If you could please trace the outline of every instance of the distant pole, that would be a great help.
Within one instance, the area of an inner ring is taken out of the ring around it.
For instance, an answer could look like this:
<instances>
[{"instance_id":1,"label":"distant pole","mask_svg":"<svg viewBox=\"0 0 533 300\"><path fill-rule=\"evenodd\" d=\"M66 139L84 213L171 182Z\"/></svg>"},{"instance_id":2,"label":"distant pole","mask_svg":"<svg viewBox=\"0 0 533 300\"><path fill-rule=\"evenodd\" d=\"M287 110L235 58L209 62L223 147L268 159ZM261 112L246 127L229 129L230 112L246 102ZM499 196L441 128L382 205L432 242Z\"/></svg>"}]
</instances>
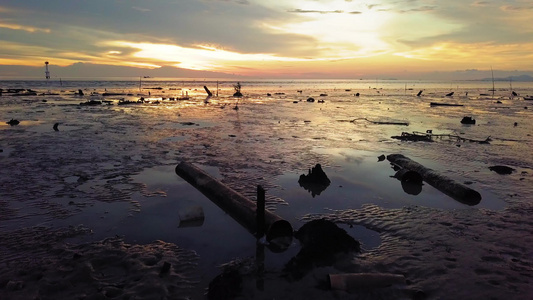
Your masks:
<instances>
[{"instance_id":1,"label":"distant pole","mask_svg":"<svg viewBox=\"0 0 533 300\"><path fill-rule=\"evenodd\" d=\"M140 75L139 84L139 93L141 90L142 77Z\"/></svg>"},{"instance_id":2,"label":"distant pole","mask_svg":"<svg viewBox=\"0 0 533 300\"><path fill-rule=\"evenodd\" d=\"M495 89L494 80L494 76L492 66L491 67L492 83L492 98L494 98Z\"/></svg>"},{"instance_id":3,"label":"distant pole","mask_svg":"<svg viewBox=\"0 0 533 300\"><path fill-rule=\"evenodd\" d=\"M217 87L216 96L218 97L219 83L217 79Z\"/></svg>"}]
</instances>

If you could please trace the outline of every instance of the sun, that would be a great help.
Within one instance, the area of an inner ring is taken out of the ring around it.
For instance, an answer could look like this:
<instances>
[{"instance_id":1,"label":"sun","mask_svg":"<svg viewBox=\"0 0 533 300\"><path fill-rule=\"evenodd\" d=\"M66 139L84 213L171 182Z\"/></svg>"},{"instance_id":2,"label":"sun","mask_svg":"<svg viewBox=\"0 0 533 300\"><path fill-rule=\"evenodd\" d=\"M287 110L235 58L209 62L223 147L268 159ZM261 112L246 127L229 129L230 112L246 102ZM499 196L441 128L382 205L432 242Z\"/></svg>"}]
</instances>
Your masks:
<instances>
[{"instance_id":1,"label":"sun","mask_svg":"<svg viewBox=\"0 0 533 300\"><path fill-rule=\"evenodd\" d=\"M343 1L332 1L325 3L316 1L299 3L303 8L291 10L302 17L294 21L281 24L263 24L271 30L289 34L308 35L318 42L321 58L334 59L343 59L365 57L381 54L389 50L388 43L383 40L381 36L382 29L389 19L389 14L362 5L358 3Z\"/></svg>"}]
</instances>

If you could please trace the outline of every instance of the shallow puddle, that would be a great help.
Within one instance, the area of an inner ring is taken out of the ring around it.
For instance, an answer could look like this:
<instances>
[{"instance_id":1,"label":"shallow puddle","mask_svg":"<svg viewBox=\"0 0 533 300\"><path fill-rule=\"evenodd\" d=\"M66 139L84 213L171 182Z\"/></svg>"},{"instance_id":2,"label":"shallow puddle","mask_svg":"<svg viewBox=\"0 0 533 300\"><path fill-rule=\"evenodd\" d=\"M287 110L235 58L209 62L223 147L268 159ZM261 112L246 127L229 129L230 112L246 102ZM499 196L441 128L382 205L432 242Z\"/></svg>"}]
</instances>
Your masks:
<instances>
[{"instance_id":1,"label":"shallow puddle","mask_svg":"<svg viewBox=\"0 0 533 300\"><path fill-rule=\"evenodd\" d=\"M318 195L308 191L299 185L298 181L300 174L307 174L307 170L300 173L287 173L279 177L276 184L281 188L271 191L289 203L290 210L295 216L310 213L324 213L324 209L342 210L360 208L363 204L372 203L385 208L399 208L411 205L423 206L446 209L467 209L471 206L463 204L444 194L427 183L423 184L420 190L413 191L403 187L400 181L392 177L396 174L387 160L378 162L379 153L348 149L321 149L315 151L329 154L333 166L322 166L323 170L331 181L330 185ZM475 208L486 208L498 210L505 208L505 203L490 192L479 190L482 195L482 200ZM431 163L421 160L418 162L432 168Z\"/></svg>"}]
</instances>

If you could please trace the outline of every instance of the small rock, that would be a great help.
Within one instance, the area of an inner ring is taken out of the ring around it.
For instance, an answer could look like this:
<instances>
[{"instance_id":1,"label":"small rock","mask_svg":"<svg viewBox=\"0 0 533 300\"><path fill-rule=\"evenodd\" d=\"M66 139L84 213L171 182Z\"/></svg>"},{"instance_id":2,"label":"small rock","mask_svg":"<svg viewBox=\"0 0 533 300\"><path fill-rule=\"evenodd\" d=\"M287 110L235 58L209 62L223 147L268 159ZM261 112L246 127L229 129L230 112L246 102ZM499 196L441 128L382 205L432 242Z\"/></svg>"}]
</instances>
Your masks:
<instances>
[{"instance_id":1,"label":"small rock","mask_svg":"<svg viewBox=\"0 0 533 300\"><path fill-rule=\"evenodd\" d=\"M499 166L493 166L489 167L489 170L493 171L501 175L507 175L512 173L512 172L516 170L512 168L507 166L503 166L497 165Z\"/></svg>"},{"instance_id":2,"label":"small rock","mask_svg":"<svg viewBox=\"0 0 533 300\"><path fill-rule=\"evenodd\" d=\"M382 154L383 155L378 156L378 162L384 161L386 158L386 156Z\"/></svg>"}]
</instances>

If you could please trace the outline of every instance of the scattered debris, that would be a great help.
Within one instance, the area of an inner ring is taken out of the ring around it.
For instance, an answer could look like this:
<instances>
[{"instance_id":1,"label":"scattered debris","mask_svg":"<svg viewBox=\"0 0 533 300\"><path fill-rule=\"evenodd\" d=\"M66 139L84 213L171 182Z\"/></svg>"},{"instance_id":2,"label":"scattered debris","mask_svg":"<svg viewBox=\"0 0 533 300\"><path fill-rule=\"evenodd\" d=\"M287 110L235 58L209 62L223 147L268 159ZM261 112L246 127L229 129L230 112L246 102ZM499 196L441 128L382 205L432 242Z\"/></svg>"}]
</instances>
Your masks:
<instances>
[{"instance_id":1,"label":"scattered debris","mask_svg":"<svg viewBox=\"0 0 533 300\"><path fill-rule=\"evenodd\" d=\"M8 124L12 126L18 125L20 123L19 121L15 119L12 119L9 121L5 123Z\"/></svg>"},{"instance_id":2,"label":"scattered debris","mask_svg":"<svg viewBox=\"0 0 533 300\"><path fill-rule=\"evenodd\" d=\"M489 144L492 140L490 136L483 140L469 139L462 137L458 135L446 134L433 134L431 130L427 130L426 133L422 133L414 131L413 133L404 132L399 136L392 136L391 138L402 140L413 141L417 141L434 142L433 137L441 139L446 138L458 141L464 142L468 141L469 142L473 142L481 144Z\"/></svg>"},{"instance_id":3,"label":"scattered debris","mask_svg":"<svg viewBox=\"0 0 533 300\"><path fill-rule=\"evenodd\" d=\"M102 103L102 101L98 100L88 100L90 101L82 102L78 105L83 106L92 106L101 105Z\"/></svg>"},{"instance_id":4,"label":"scattered debris","mask_svg":"<svg viewBox=\"0 0 533 300\"><path fill-rule=\"evenodd\" d=\"M462 124L475 124L476 122L476 120L471 117L467 116L465 116L461 121Z\"/></svg>"},{"instance_id":5,"label":"scattered debris","mask_svg":"<svg viewBox=\"0 0 533 300\"><path fill-rule=\"evenodd\" d=\"M54 131L59 131L58 127L59 123L55 123L53 126Z\"/></svg>"},{"instance_id":6,"label":"scattered debris","mask_svg":"<svg viewBox=\"0 0 533 300\"><path fill-rule=\"evenodd\" d=\"M235 94L234 92L233 97L241 97L244 95L241 93L241 89L242 87L240 83L241 82L237 82L233 87L235 91Z\"/></svg>"},{"instance_id":7,"label":"scattered debris","mask_svg":"<svg viewBox=\"0 0 533 300\"><path fill-rule=\"evenodd\" d=\"M424 134L415 132L411 133L406 132L402 132L400 136L392 136L391 138L408 141L418 141L429 142L433 142L431 134Z\"/></svg>"},{"instance_id":8,"label":"scattered debris","mask_svg":"<svg viewBox=\"0 0 533 300\"><path fill-rule=\"evenodd\" d=\"M313 197L320 194L323 191L329 186L331 182L325 173L322 169L320 164L316 164L313 168L309 170L307 175L303 174L300 177L298 181L299 185L305 189L311 192Z\"/></svg>"},{"instance_id":9,"label":"scattered debris","mask_svg":"<svg viewBox=\"0 0 533 300\"><path fill-rule=\"evenodd\" d=\"M490 166L489 169L490 170L495 172L501 175L508 175L515 171L515 169L507 166L499 165L495 165L497 166Z\"/></svg>"},{"instance_id":10,"label":"scattered debris","mask_svg":"<svg viewBox=\"0 0 533 300\"><path fill-rule=\"evenodd\" d=\"M294 235L299 241L302 247L298 254L289 261L285 266L283 271L287 274L288 279L297 280L303 277L315 267L326 266L333 265L336 261L336 256L343 253L360 252L360 243L348 234L344 229L340 228L333 222L325 219L313 220L303 225Z\"/></svg>"},{"instance_id":11,"label":"scattered debris","mask_svg":"<svg viewBox=\"0 0 533 300\"><path fill-rule=\"evenodd\" d=\"M316 100L314 98L310 97L308 99L307 97L307 102L313 102Z\"/></svg>"},{"instance_id":12,"label":"scattered debris","mask_svg":"<svg viewBox=\"0 0 533 300\"><path fill-rule=\"evenodd\" d=\"M418 172L414 171L404 168L400 168L395 174L393 177L401 181L401 185L404 192L411 195L417 195L422 192L423 178ZM394 165L394 170L400 167Z\"/></svg>"},{"instance_id":13,"label":"scattered debris","mask_svg":"<svg viewBox=\"0 0 533 300\"><path fill-rule=\"evenodd\" d=\"M202 206L201 206L195 205L197 206L191 206L183 209L179 211L178 215L180 220L178 228L179 227L199 227L203 225L205 217L204 214Z\"/></svg>"},{"instance_id":14,"label":"scattered debris","mask_svg":"<svg viewBox=\"0 0 533 300\"><path fill-rule=\"evenodd\" d=\"M420 97L423 92L421 89L417 94L418 97Z\"/></svg>"},{"instance_id":15,"label":"scattered debris","mask_svg":"<svg viewBox=\"0 0 533 300\"><path fill-rule=\"evenodd\" d=\"M454 92L451 92L445 95L448 97L449 97L453 96Z\"/></svg>"},{"instance_id":16,"label":"scattered debris","mask_svg":"<svg viewBox=\"0 0 533 300\"><path fill-rule=\"evenodd\" d=\"M398 121L373 121L366 118L355 118L357 119L347 120L337 120L340 122L350 122L355 123L355 121L362 120L364 120L370 123L380 125L392 125L409 126L409 124L408 122Z\"/></svg>"}]
</instances>

